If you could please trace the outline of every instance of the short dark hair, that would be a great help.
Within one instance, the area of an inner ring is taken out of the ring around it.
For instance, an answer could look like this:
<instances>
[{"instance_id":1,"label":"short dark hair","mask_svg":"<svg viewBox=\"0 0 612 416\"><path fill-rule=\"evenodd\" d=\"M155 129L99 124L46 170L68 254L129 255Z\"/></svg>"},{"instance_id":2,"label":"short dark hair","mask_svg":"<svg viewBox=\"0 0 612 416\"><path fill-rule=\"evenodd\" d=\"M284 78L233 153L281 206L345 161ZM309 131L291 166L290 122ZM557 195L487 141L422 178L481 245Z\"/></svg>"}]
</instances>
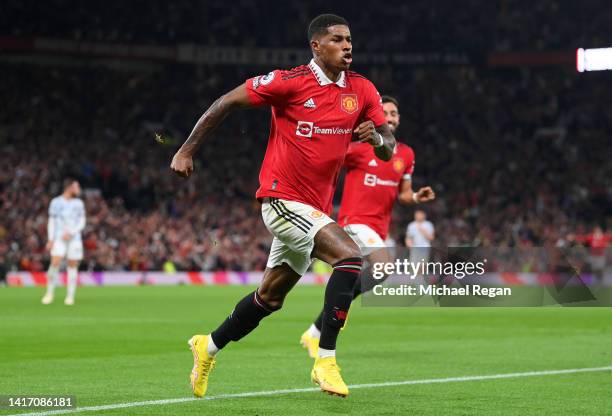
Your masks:
<instances>
[{"instance_id":1,"label":"short dark hair","mask_svg":"<svg viewBox=\"0 0 612 416\"><path fill-rule=\"evenodd\" d=\"M399 104L397 99L391 96L387 95L383 95L381 98L381 100L383 104L388 103L393 103L398 109L399 111Z\"/></svg>"},{"instance_id":2,"label":"short dark hair","mask_svg":"<svg viewBox=\"0 0 612 416\"><path fill-rule=\"evenodd\" d=\"M332 14L321 14L313 19L310 23L308 29L307 36L308 34L308 41L312 40L315 35L323 35L327 33L327 29L331 26L338 25L344 25L349 26L348 21L342 17Z\"/></svg>"},{"instance_id":3,"label":"short dark hair","mask_svg":"<svg viewBox=\"0 0 612 416\"><path fill-rule=\"evenodd\" d=\"M65 189L67 188L75 182L78 182L76 178L72 177L65 177L63 180L63 189Z\"/></svg>"}]
</instances>

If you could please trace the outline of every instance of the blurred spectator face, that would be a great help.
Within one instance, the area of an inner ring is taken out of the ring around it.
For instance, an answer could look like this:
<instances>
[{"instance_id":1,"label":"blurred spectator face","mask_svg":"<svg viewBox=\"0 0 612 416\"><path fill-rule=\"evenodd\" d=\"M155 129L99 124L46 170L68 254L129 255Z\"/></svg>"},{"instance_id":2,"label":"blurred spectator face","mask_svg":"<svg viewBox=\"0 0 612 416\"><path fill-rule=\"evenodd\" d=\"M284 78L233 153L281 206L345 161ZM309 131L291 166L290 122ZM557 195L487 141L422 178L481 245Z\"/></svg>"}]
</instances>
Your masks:
<instances>
[{"instance_id":1,"label":"blurred spectator face","mask_svg":"<svg viewBox=\"0 0 612 416\"><path fill-rule=\"evenodd\" d=\"M598 237L602 235L603 233L603 231L601 227L599 226L595 226L593 230L593 234Z\"/></svg>"},{"instance_id":2,"label":"blurred spectator face","mask_svg":"<svg viewBox=\"0 0 612 416\"><path fill-rule=\"evenodd\" d=\"M77 197L79 196L81 192L81 188L79 182L77 181L73 181L66 189L70 194L73 197Z\"/></svg>"},{"instance_id":3,"label":"blurred spectator face","mask_svg":"<svg viewBox=\"0 0 612 416\"><path fill-rule=\"evenodd\" d=\"M415 221L420 222L425 221L426 217L426 215L424 211L420 210L416 210L414 215Z\"/></svg>"},{"instance_id":4,"label":"blurred spectator face","mask_svg":"<svg viewBox=\"0 0 612 416\"><path fill-rule=\"evenodd\" d=\"M383 109L385 118L388 125L392 133L394 133L399 125L400 121L400 116L399 111L397 107L394 103L390 102L385 102L387 103L383 103Z\"/></svg>"},{"instance_id":5,"label":"blurred spectator face","mask_svg":"<svg viewBox=\"0 0 612 416\"><path fill-rule=\"evenodd\" d=\"M349 69L352 59L352 50L351 35L348 26L342 25L329 26L327 34L317 37L312 38L311 45L314 55L321 60L324 65L329 68L338 72Z\"/></svg>"}]
</instances>

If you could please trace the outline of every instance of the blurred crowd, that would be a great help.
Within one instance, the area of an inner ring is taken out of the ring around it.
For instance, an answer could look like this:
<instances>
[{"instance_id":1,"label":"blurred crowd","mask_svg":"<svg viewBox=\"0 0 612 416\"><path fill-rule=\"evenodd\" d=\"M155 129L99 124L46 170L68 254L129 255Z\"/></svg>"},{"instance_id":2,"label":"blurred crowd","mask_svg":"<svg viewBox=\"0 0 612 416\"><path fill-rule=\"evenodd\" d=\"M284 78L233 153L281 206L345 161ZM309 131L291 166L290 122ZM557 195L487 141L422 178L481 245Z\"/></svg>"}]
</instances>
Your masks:
<instances>
[{"instance_id":1,"label":"blurred crowd","mask_svg":"<svg viewBox=\"0 0 612 416\"><path fill-rule=\"evenodd\" d=\"M49 255L44 250L49 199L60 193L63 176L76 176L82 184L87 217L84 239L86 254L82 267L93 270L262 270L272 238L263 224L254 194L269 129L269 110L244 111L230 116L198 153L195 176L186 181L171 175L169 161L203 111L221 94L251 76L267 72L273 68L192 66L171 64L137 65L112 69L85 62L63 66L54 61L43 65L0 63L0 92L3 99L0 123L0 262L6 269L45 270ZM596 43L599 35L609 33L610 27L600 28L609 15L605 7L587 23L582 10L567 13L568 2L545 0L528 9L522 1L506 1L477 8L486 18L476 24L468 6L449 14L427 2L387 2L372 9L377 21L390 21L381 36L381 25L369 25L364 15L348 10L355 38L355 69L373 80L380 92L398 97L402 121L396 137L416 150L415 188L431 185L438 199L426 207L429 218L436 224L437 246L525 247L589 243L569 236L589 234L596 224L611 230L612 172L610 138L612 131L612 98L608 74L576 74L574 69L546 67L495 70L476 65L444 67L359 67L358 50L399 50L454 50L495 51L530 49L548 50L571 46L568 16L579 25L582 38ZM108 2L94 14L97 4L52 0L27 10L41 15L34 27L25 17L25 3L8 1L0 18L3 35L38 36L144 43L186 42L249 46L304 46L304 27L319 3L290 2L295 21L281 18L285 10L239 0L231 9L214 2L153 2L142 4L142 19L125 12L126 3ZM392 220L391 237L399 242L412 215L411 208L397 207ZM154 139L156 131L164 134L163 143ZM256 24L243 24L255 17ZM69 7L71 13L56 13Z\"/></svg>"},{"instance_id":2,"label":"blurred crowd","mask_svg":"<svg viewBox=\"0 0 612 416\"><path fill-rule=\"evenodd\" d=\"M546 241L562 239L569 233L590 231L590 224L609 221L612 192L609 137L611 131L612 109L601 103L610 101L604 77L580 78L570 71L540 69L529 71L479 73L470 67L441 73L426 71L412 76L413 80L402 94L402 129L400 133L415 148L417 160L415 179L416 183L430 182L440 197L430 210L438 219L439 238L447 245L458 245L467 241L484 245L542 244Z\"/></svg>"},{"instance_id":3,"label":"blurred crowd","mask_svg":"<svg viewBox=\"0 0 612 416\"><path fill-rule=\"evenodd\" d=\"M232 2L195 0L175 2L160 1L132 2L113 0L102 2L83 2L72 0L51 0L43 2L9 0L3 2L0 17L0 34L23 37L40 36L104 42L117 42L155 44L195 43L213 46L282 47L302 47L305 43L307 23L318 14L332 11L347 18L353 28L355 44L362 50L376 52L384 51L473 52L556 50L580 47L604 47L612 36L612 11L607 0L591 0L587 2L575 2L559 0L503 0L495 2L468 0L459 4L452 0L414 0L410 1L390 0L374 5L370 2L355 0L335 1L331 7L329 1L315 0L307 2L274 0L263 3L246 0L237 0Z\"/></svg>"},{"instance_id":4,"label":"blurred crowd","mask_svg":"<svg viewBox=\"0 0 612 416\"><path fill-rule=\"evenodd\" d=\"M186 181L172 175L168 168L170 158L202 111L217 95L246 77L242 70L226 71L227 80L211 82L217 75L215 68L183 69L172 67L148 73L114 71L109 69L2 66L2 76L17 81L0 87L7 106L0 119L0 151L3 168L0 173L0 255L17 269L43 270L48 257L44 251L48 202L59 193L62 176L74 175L82 182L88 215L84 238L87 255L83 267L94 270L216 270L262 270L271 239L261 220L257 202L253 198L268 132L268 110L254 110L231 115L199 153L195 176ZM538 246L564 239L569 233L586 234L595 223L610 227L611 174L609 137L612 106L600 105L610 99L597 76L581 79L571 72L557 69L505 73L464 67L459 68L390 73L380 77L379 89L400 98L401 125L397 137L414 148L417 158L414 186L432 185L439 198L426 208L437 229L437 245ZM393 217L392 236L399 242L412 210L398 207ZM166 143L159 143L153 138L156 131L166 134ZM376 79L375 69L366 74Z\"/></svg>"},{"instance_id":5,"label":"blurred crowd","mask_svg":"<svg viewBox=\"0 0 612 416\"><path fill-rule=\"evenodd\" d=\"M172 114L183 99L186 103L181 126L187 131L212 98L208 93L203 101L194 97L198 90L187 83L180 84L186 91L178 102L172 102L172 88L160 89L160 85L176 83L177 79L160 79L154 74L122 74L109 70L29 68L3 67L0 71L5 79L14 79L15 83L0 86L7 105L0 115L0 158L4 168L0 173L0 256L18 269L43 270L49 254L45 252L47 209L51 198L60 193L62 176L72 175L78 178L85 190L83 196L87 211L87 223L84 234L86 256L84 267L94 270L157 270L166 267L182 270L240 269L263 269L269 246L269 236L259 217L259 209L252 195L257 185L258 161L263 157L267 117L265 113L253 118L252 126L259 126L257 135L246 136L245 120L235 119L220 130L213 143L197 162L197 175L188 181L175 177L169 169L170 159L182 134L160 126L172 126ZM162 144L154 140L154 131L165 133L168 142Z\"/></svg>"}]
</instances>

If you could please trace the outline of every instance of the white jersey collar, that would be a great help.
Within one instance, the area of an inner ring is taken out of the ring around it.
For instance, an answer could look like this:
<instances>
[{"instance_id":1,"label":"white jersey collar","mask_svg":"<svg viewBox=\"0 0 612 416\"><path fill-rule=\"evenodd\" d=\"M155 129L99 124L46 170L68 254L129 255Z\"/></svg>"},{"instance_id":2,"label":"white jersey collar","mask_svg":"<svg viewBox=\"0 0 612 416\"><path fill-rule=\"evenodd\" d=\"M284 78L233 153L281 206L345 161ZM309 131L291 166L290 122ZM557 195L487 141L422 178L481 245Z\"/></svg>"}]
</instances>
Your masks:
<instances>
[{"instance_id":1,"label":"white jersey collar","mask_svg":"<svg viewBox=\"0 0 612 416\"><path fill-rule=\"evenodd\" d=\"M330 80L324 72L312 58L308 65L318 82L321 86L325 86L334 83L332 80ZM338 79L335 84L343 88L347 87L346 86L345 71L342 71Z\"/></svg>"}]
</instances>

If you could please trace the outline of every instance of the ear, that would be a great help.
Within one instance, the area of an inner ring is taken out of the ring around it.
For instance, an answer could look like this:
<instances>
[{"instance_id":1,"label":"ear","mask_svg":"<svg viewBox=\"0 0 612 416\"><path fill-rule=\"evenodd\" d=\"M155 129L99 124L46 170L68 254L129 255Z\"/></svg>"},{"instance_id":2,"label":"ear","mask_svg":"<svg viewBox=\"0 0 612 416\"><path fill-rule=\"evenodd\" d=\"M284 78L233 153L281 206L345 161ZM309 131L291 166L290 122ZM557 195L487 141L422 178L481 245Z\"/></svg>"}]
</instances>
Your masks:
<instances>
[{"instance_id":1,"label":"ear","mask_svg":"<svg viewBox=\"0 0 612 416\"><path fill-rule=\"evenodd\" d=\"M317 39L312 39L310 42L311 49L314 55L316 56L320 54L320 41Z\"/></svg>"}]
</instances>

